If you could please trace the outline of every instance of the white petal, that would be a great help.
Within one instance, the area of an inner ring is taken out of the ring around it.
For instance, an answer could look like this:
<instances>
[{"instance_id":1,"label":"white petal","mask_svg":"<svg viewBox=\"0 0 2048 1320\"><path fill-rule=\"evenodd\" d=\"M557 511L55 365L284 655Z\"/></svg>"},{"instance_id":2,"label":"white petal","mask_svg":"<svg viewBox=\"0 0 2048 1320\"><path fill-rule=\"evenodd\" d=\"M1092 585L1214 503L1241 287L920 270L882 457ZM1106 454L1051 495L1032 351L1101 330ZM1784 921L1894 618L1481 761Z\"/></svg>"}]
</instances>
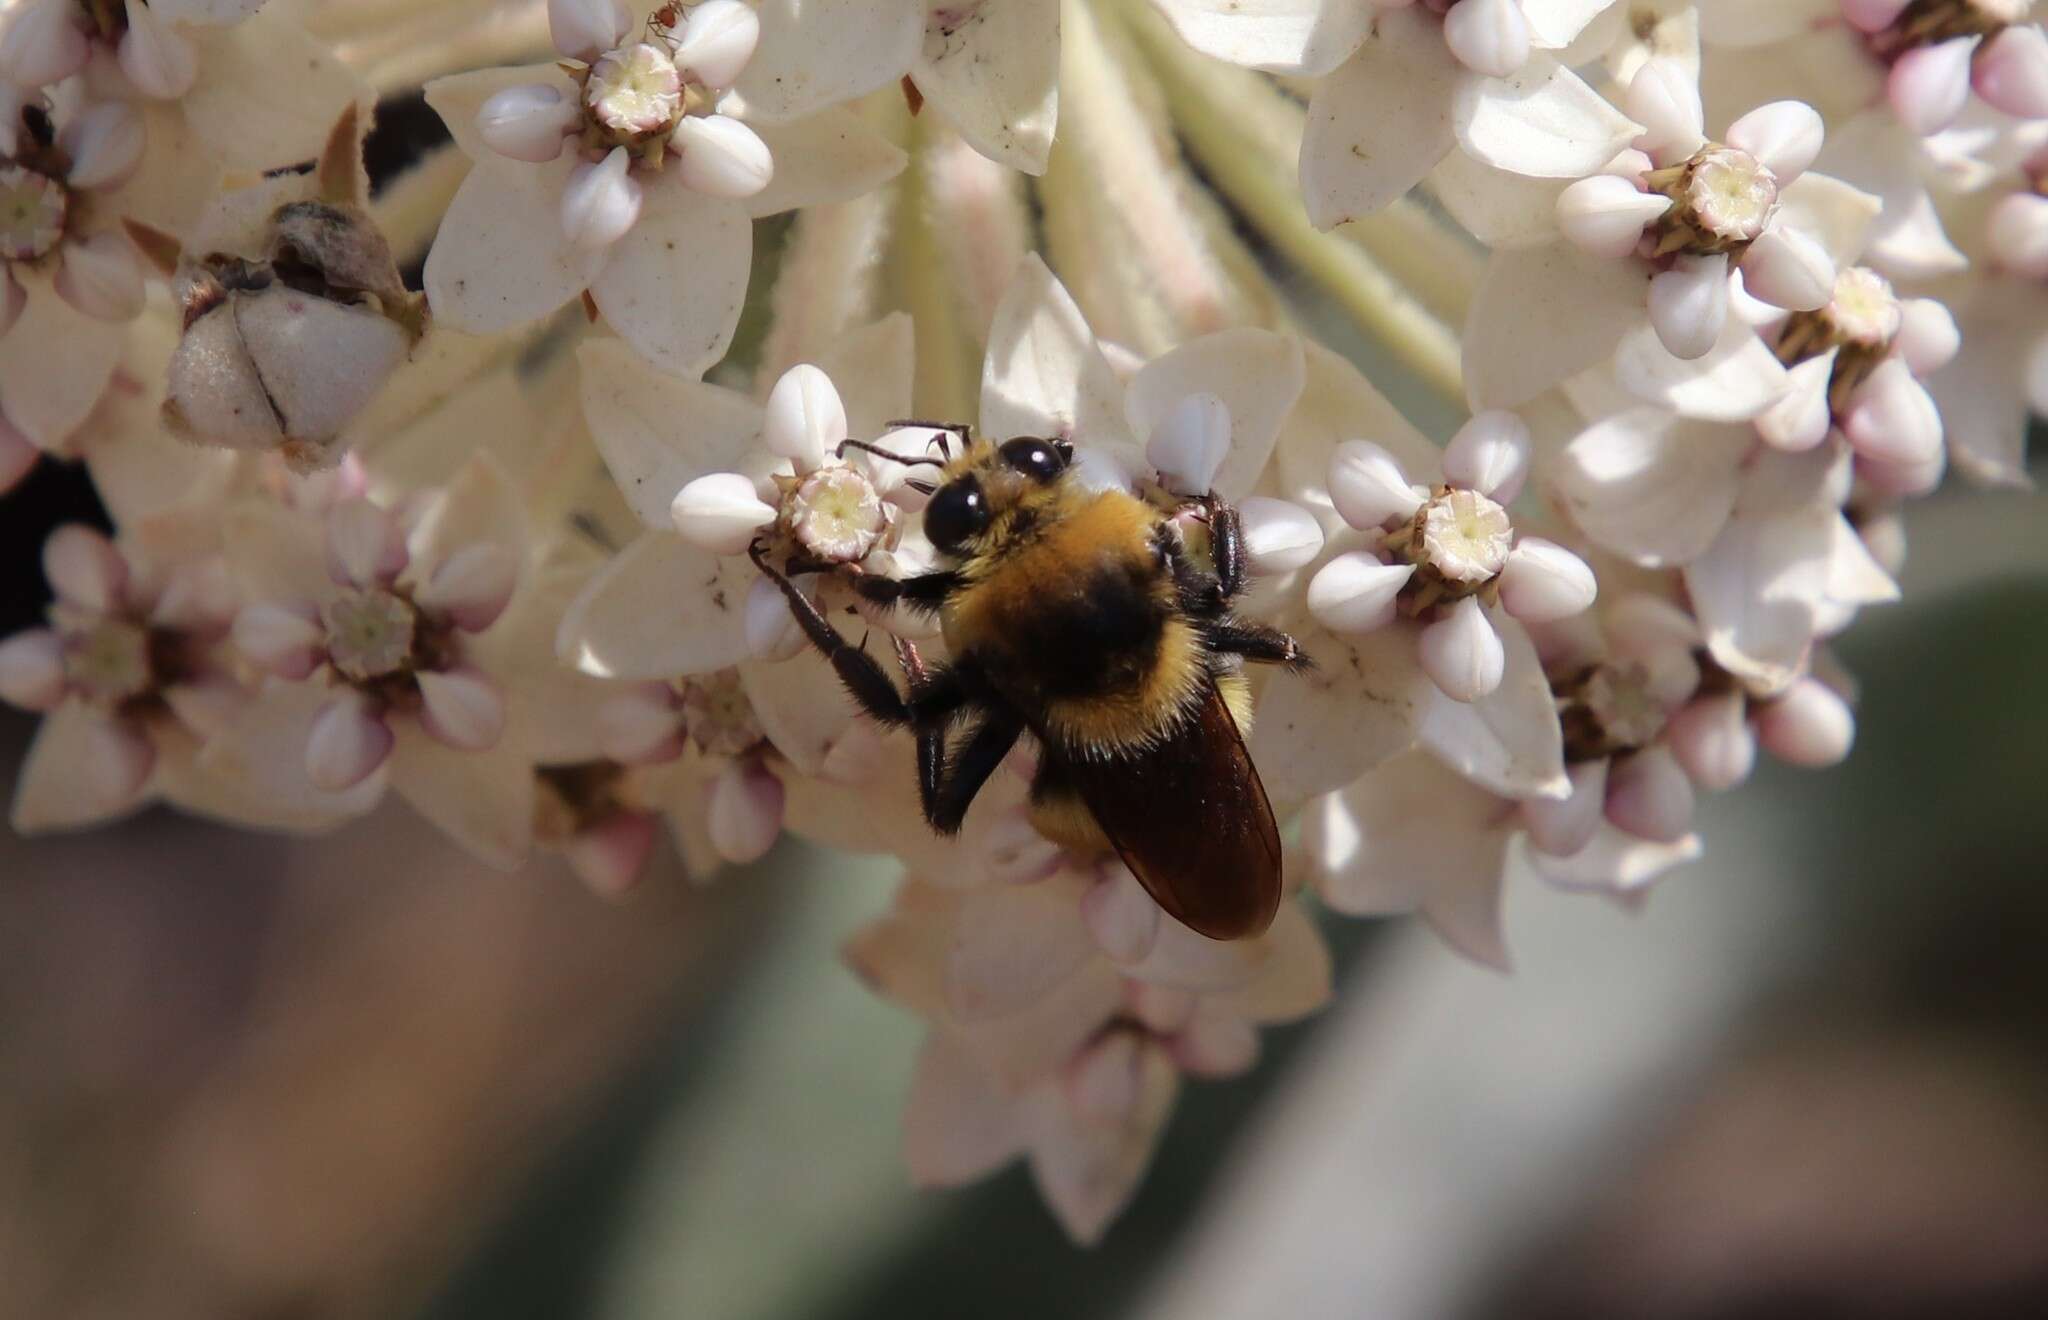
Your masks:
<instances>
[{"instance_id":1,"label":"white petal","mask_svg":"<svg viewBox=\"0 0 2048 1320\"><path fill-rule=\"evenodd\" d=\"M1145 456L1168 491L1197 497L1209 493L1216 470L1231 447L1232 421L1229 408L1214 393L1200 392L1183 396L1151 429Z\"/></svg>"},{"instance_id":2,"label":"white petal","mask_svg":"<svg viewBox=\"0 0 2048 1320\"><path fill-rule=\"evenodd\" d=\"M766 0L758 6L762 29L758 47L736 84L755 111L770 121L788 120L894 83L912 69L924 42L925 16L923 5L909 0Z\"/></svg>"},{"instance_id":3,"label":"white petal","mask_svg":"<svg viewBox=\"0 0 2048 1320\"><path fill-rule=\"evenodd\" d=\"M792 606L776 585L765 577L759 577L749 586L743 609L743 631L748 655L754 659L766 661L787 660L800 653L806 644L806 639L792 612Z\"/></svg>"},{"instance_id":4,"label":"white petal","mask_svg":"<svg viewBox=\"0 0 2048 1320\"><path fill-rule=\"evenodd\" d=\"M22 766L12 808L11 824L18 833L25 834L103 823L139 806L157 756L150 741L134 728L73 701L60 706L43 719Z\"/></svg>"},{"instance_id":5,"label":"white petal","mask_svg":"<svg viewBox=\"0 0 2048 1320\"><path fill-rule=\"evenodd\" d=\"M1444 15L1444 41L1450 50L1465 67L1485 76L1506 77L1518 71L1530 56L1531 36L1528 24L1516 0L1457 0Z\"/></svg>"},{"instance_id":6,"label":"white petal","mask_svg":"<svg viewBox=\"0 0 2048 1320\"><path fill-rule=\"evenodd\" d=\"M517 106L540 110L547 102L542 90L554 92L552 103L565 118L564 133L581 123L579 88L556 64L542 64L478 70L435 79L425 85L425 97L464 154L480 167L516 175L521 173L511 162L529 162L528 157L511 155L492 142L485 125L493 124L492 135L511 125L497 122ZM540 160L554 160L556 155L546 155Z\"/></svg>"},{"instance_id":7,"label":"white petal","mask_svg":"<svg viewBox=\"0 0 2048 1320\"><path fill-rule=\"evenodd\" d=\"M822 466L831 452L849 436L846 409L831 379L816 366L806 363L789 368L775 383L765 405L762 441L771 452L791 460L799 474Z\"/></svg>"},{"instance_id":8,"label":"white petal","mask_svg":"<svg viewBox=\"0 0 2048 1320\"><path fill-rule=\"evenodd\" d=\"M922 51L912 74L916 87L978 152L1000 164L1036 175L1044 171L1055 128L1060 58L1060 16L1058 4L984 4L953 19L949 10L935 10L926 24Z\"/></svg>"},{"instance_id":9,"label":"white petal","mask_svg":"<svg viewBox=\"0 0 2048 1320\"><path fill-rule=\"evenodd\" d=\"M674 496L688 481L711 472L742 470L750 456L758 458L763 420L760 405L734 391L648 370L644 360L620 342L600 340L586 343L579 353L582 403L596 444L624 498L647 526L669 530Z\"/></svg>"},{"instance_id":10,"label":"white petal","mask_svg":"<svg viewBox=\"0 0 2048 1320\"><path fill-rule=\"evenodd\" d=\"M490 627L506 609L518 580L520 566L516 555L503 544L476 543L460 547L434 570L428 581L415 592L416 603L447 615L457 628L467 632L480 632Z\"/></svg>"},{"instance_id":11,"label":"white petal","mask_svg":"<svg viewBox=\"0 0 2048 1320\"><path fill-rule=\"evenodd\" d=\"M677 67L702 85L715 89L730 87L756 51L760 38L760 21L755 11L741 0L709 0L689 10L674 53Z\"/></svg>"},{"instance_id":12,"label":"white petal","mask_svg":"<svg viewBox=\"0 0 2048 1320\"><path fill-rule=\"evenodd\" d=\"M505 729L505 702L502 690L492 678L472 668L443 671L421 671L416 678L423 700L420 723L429 735L447 746L467 751L485 751L497 744Z\"/></svg>"},{"instance_id":13,"label":"white petal","mask_svg":"<svg viewBox=\"0 0 2048 1320\"><path fill-rule=\"evenodd\" d=\"M1462 426L1446 446L1443 458L1443 472L1448 483L1477 491L1504 505L1512 503L1521 491L1527 473L1532 440L1529 427L1518 415L1501 409L1477 413Z\"/></svg>"},{"instance_id":14,"label":"white petal","mask_svg":"<svg viewBox=\"0 0 2048 1320\"><path fill-rule=\"evenodd\" d=\"M1497 168L1540 177L1572 178L1596 171L1641 132L1639 126L1621 115L1578 76L1547 57L1537 56L1510 78L1463 78L1457 88L1453 112L1458 141L1470 155Z\"/></svg>"},{"instance_id":15,"label":"white petal","mask_svg":"<svg viewBox=\"0 0 2048 1320\"><path fill-rule=\"evenodd\" d=\"M145 295L144 270L137 252L123 235L105 231L79 242L66 242L61 249L61 262L53 282L54 290L76 310L92 318L112 322L126 322L141 313Z\"/></svg>"},{"instance_id":16,"label":"white petal","mask_svg":"<svg viewBox=\"0 0 2048 1320\"><path fill-rule=\"evenodd\" d=\"M1519 539L1499 580L1502 606L1523 622L1544 623L1568 618L1590 608L1598 591L1592 569L1580 557L1559 545L1533 536Z\"/></svg>"},{"instance_id":17,"label":"white petal","mask_svg":"<svg viewBox=\"0 0 2048 1320\"><path fill-rule=\"evenodd\" d=\"M609 325L645 359L671 374L695 377L724 356L738 321L751 268L752 226L744 209L732 201L706 196L681 187L655 187L636 226L612 250L602 270L591 280L590 291Z\"/></svg>"},{"instance_id":18,"label":"white petal","mask_svg":"<svg viewBox=\"0 0 2048 1320\"><path fill-rule=\"evenodd\" d=\"M367 87L306 24L275 6L231 26L186 31L182 35L198 49L205 76L194 82L179 102L186 124L207 149L218 153L230 168L255 172L317 157L345 106L369 96ZM166 148L158 122L151 127L151 156Z\"/></svg>"},{"instance_id":19,"label":"white petal","mask_svg":"<svg viewBox=\"0 0 2048 1320\"><path fill-rule=\"evenodd\" d=\"M253 664L284 679L306 679L319 664L324 632L309 605L259 601L247 605L238 612L233 622L233 638L236 648Z\"/></svg>"},{"instance_id":20,"label":"white petal","mask_svg":"<svg viewBox=\"0 0 2048 1320\"><path fill-rule=\"evenodd\" d=\"M1374 20L1389 10L1370 4L1331 4L1324 0L1157 0L1157 5L1182 39L1200 52L1234 64L1281 73L1298 73L1313 77L1330 73L1367 38Z\"/></svg>"},{"instance_id":21,"label":"white petal","mask_svg":"<svg viewBox=\"0 0 2048 1320\"><path fill-rule=\"evenodd\" d=\"M744 560L726 561L690 546L674 534L650 533L641 536L595 574L562 618L556 649L563 662L599 677L661 679L712 672L732 666L747 656L740 614L755 571Z\"/></svg>"},{"instance_id":22,"label":"white petal","mask_svg":"<svg viewBox=\"0 0 2048 1320\"><path fill-rule=\"evenodd\" d=\"M1226 500L1237 500L1250 492L1268 464L1283 422L1301 393L1305 379L1305 362L1298 340L1262 329L1238 328L1194 339L1147 363L1130 382L1124 410L1133 435L1152 436L1184 399L1204 393L1214 397L1225 407L1229 425L1226 448L1212 478L1213 489Z\"/></svg>"},{"instance_id":23,"label":"white petal","mask_svg":"<svg viewBox=\"0 0 2048 1320\"><path fill-rule=\"evenodd\" d=\"M1538 246L1554 242L1559 236L1559 197L1566 185L1559 180L1533 178L1496 169L1459 152L1447 153L1428 177L1428 188L1454 220L1487 247L1496 249Z\"/></svg>"},{"instance_id":24,"label":"white petal","mask_svg":"<svg viewBox=\"0 0 2048 1320\"><path fill-rule=\"evenodd\" d=\"M1135 475L1143 456L1124 421L1123 392L1073 299L1035 254L1021 264L990 328L982 382L980 413L983 433L997 440L1015 437L1068 438L1115 469Z\"/></svg>"},{"instance_id":25,"label":"white petal","mask_svg":"<svg viewBox=\"0 0 2048 1320\"><path fill-rule=\"evenodd\" d=\"M1689 833L1675 843L1665 844L1639 839L1603 822L1591 843L1570 858L1557 858L1532 850L1526 855L1533 868L1547 882L1562 889L1627 896L1636 893L1675 866L1698 859L1703 849L1698 835Z\"/></svg>"},{"instance_id":26,"label":"white petal","mask_svg":"<svg viewBox=\"0 0 2048 1320\"><path fill-rule=\"evenodd\" d=\"M753 479L737 473L713 473L693 480L678 492L670 508L675 529L691 544L716 554L737 556L744 553L761 529L772 524L778 516L776 508L759 499Z\"/></svg>"},{"instance_id":27,"label":"white petal","mask_svg":"<svg viewBox=\"0 0 2048 1320\"><path fill-rule=\"evenodd\" d=\"M70 0L27 0L13 9L0 33L0 79L24 88L38 88L61 81L84 68L92 52L78 12Z\"/></svg>"},{"instance_id":28,"label":"white petal","mask_svg":"<svg viewBox=\"0 0 2048 1320\"><path fill-rule=\"evenodd\" d=\"M1413 744L1417 715L1413 693L1418 685L1428 685L1418 666L1412 629L1390 628L1350 641L1316 629L1299 634L1299 640L1318 665L1310 672L1277 676L1264 693L1250 743L1251 754L1269 793L1279 802L1302 801L1347 783Z\"/></svg>"},{"instance_id":29,"label":"white petal","mask_svg":"<svg viewBox=\"0 0 2048 1320\"><path fill-rule=\"evenodd\" d=\"M1824 174L1809 171L1780 189L1778 211L1772 226L1795 230L1819 244L1838 268L1858 264L1865 254L1885 202L1876 195Z\"/></svg>"},{"instance_id":30,"label":"white petal","mask_svg":"<svg viewBox=\"0 0 2048 1320\"><path fill-rule=\"evenodd\" d=\"M1809 450L1820 444L1827 436L1833 421L1829 393L1838 349L1830 348L1824 353L1792 367L1787 372L1788 387L1782 397L1753 420L1759 436L1774 447L1789 452Z\"/></svg>"},{"instance_id":31,"label":"white petal","mask_svg":"<svg viewBox=\"0 0 2048 1320\"><path fill-rule=\"evenodd\" d=\"M1505 656L1502 642L1476 597L1467 597L1445 611L1443 617L1423 628L1417 640L1422 667L1445 694L1456 701L1471 702L1496 690L1504 674Z\"/></svg>"},{"instance_id":32,"label":"white petal","mask_svg":"<svg viewBox=\"0 0 2048 1320\"><path fill-rule=\"evenodd\" d=\"M673 132L669 144L678 156L672 166L681 184L709 196L733 199L753 198L769 185L777 166L768 144L745 123L724 114L703 116L686 116Z\"/></svg>"},{"instance_id":33,"label":"white petal","mask_svg":"<svg viewBox=\"0 0 2048 1320\"><path fill-rule=\"evenodd\" d=\"M1325 540L1322 527L1310 513L1293 503L1264 496L1249 496L1238 505L1248 566L1253 576L1269 576L1285 573L1305 566L1319 556Z\"/></svg>"},{"instance_id":34,"label":"white petal","mask_svg":"<svg viewBox=\"0 0 2048 1320\"><path fill-rule=\"evenodd\" d=\"M400 725L390 767L390 786L417 812L480 861L502 870L517 869L531 847L535 798L534 768L514 738L506 738L488 752L470 752L447 747L408 725Z\"/></svg>"},{"instance_id":35,"label":"white petal","mask_svg":"<svg viewBox=\"0 0 2048 1320\"><path fill-rule=\"evenodd\" d=\"M774 162L773 177L745 202L749 214L757 217L852 199L868 194L901 172L909 157L851 109L832 108L785 124L752 123L752 129L767 146Z\"/></svg>"},{"instance_id":36,"label":"white petal","mask_svg":"<svg viewBox=\"0 0 2048 1320\"><path fill-rule=\"evenodd\" d=\"M1789 683L1803 663L1814 634L1818 602L1824 597L1835 513L1832 509L1794 510L1787 513L1735 518L1707 551L1686 567L1686 582L1715 660L1728 670L1771 690Z\"/></svg>"},{"instance_id":37,"label":"white petal","mask_svg":"<svg viewBox=\"0 0 2048 1320\"><path fill-rule=\"evenodd\" d=\"M1337 447L1330 460L1327 479L1329 495L1340 516L1352 526L1366 531L1412 517L1425 500L1427 491L1410 483L1399 462L1386 449L1366 441L1346 441Z\"/></svg>"},{"instance_id":38,"label":"white petal","mask_svg":"<svg viewBox=\"0 0 2048 1320\"><path fill-rule=\"evenodd\" d=\"M475 334L492 334L520 327L554 311L588 285L604 254L573 250L563 235L559 214L560 191L569 167L566 161L515 170L475 169L462 182L448 208L425 266L425 288L438 322Z\"/></svg>"},{"instance_id":39,"label":"white petal","mask_svg":"<svg viewBox=\"0 0 2048 1320\"><path fill-rule=\"evenodd\" d=\"M1740 428L1676 422L1660 410L1646 408L1618 414L1589 428L1565 448L1554 476L1554 489L1577 525L1603 547L1652 568L1684 563L1702 553L1720 532L1735 504L1740 463L1750 444Z\"/></svg>"},{"instance_id":40,"label":"white petal","mask_svg":"<svg viewBox=\"0 0 2048 1320\"><path fill-rule=\"evenodd\" d=\"M1380 12L1368 40L1316 88L1309 105L1300 157L1302 195L1311 222L1323 230L1376 211L1408 192L1450 151L1456 140L1451 107L1465 74L1445 46L1438 22L1416 8ZM1359 5L1361 15L1371 15L1371 6Z\"/></svg>"},{"instance_id":41,"label":"white petal","mask_svg":"<svg viewBox=\"0 0 2048 1320\"><path fill-rule=\"evenodd\" d=\"M1961 334L1954 316L1944 304L1932 298L1921 297L1902 300L1901 325L1894 346L1916 377L1926 377L1946 366L1955 359L1961 347Z\"/></svg>"},{"instance_id":42,"label":"white petal","mask_svg":"<svg viewBox=\"0 0 2048 1320\"><path fill-rule=\"evenodd\" d=\"M903 1125L905 1158L912 1181L920 1187L953 1186L979 1179L1022 1152L1024 1136L1015 1099L962 1048L936 1032L928 1035L919 1055L904 1105Z\"/></svg>"},{"instance_id":43,"label":"white petal","mask_svg":"<svg viewBox=\"0 0 2048 1320\"><path fill-rule=\"evenodd\" d=\"M1319 569L1307 587L1306 603L1311 613L1326 627L1343 634L1360 634L1383 628L1395 619L1397 595L1413 575L1414 567L1408 564L1385 564L1370 552L1356 551L1338 555Z\"/></svg>"},{"instance_id":44,"label":"white petal","mask_svg":"<svg viewBox=\"0 0 2048 1320\"><path fill-rule=\"evenodd\" d=\"M326 561L331 579L339 585L366 588L389 585L407 567L408 555L404 530L394 515L362 498L339 505L329 513L326 523Z\"/></svg>"},{"instance_id":45,"label":"white petal","mask_svg":"<svg viewBox=\"0 0 2048 1320\"><path fill-rule=\"evenodd\" d=\"M1810 167L1824 143L1825 127L1818 112L1802 101L1778 101L1757 107L1736 120L1722 137L1724 142L1749 153L1776 175L1781 185L1788 184Z\"/></svg>"},{"instance_id":46,"label":"white petal","mask_svg":"<svg viewBox=\"0 0 2048 1320\"><path fill-rule=\"evenodd\" d=\"M1638 263L1595 258L1566 243L1537 248L1495 252L1487 264L1467 322L1463 357L1469 400L1474 408L1510 408L1527 402L1562 380L1609 357L1626 331L1642 320L1646 281Z\"/></svg>"},{"instance_id":47,"label":"white petal","mask_svg":"<svg viewBox=\"0 0 2048 1320\"><path fill-rule=\"evenodd\" d=\"M1650 323L1667 354L1689 362L1705 356L1718 341L1728 320L1728 259L1723 253L1702 257L1681 256L1672 267L1650 278L1647 307Z\"/></svg>"},{"instance_id":48,"label":"white petal","mask_svg":"<svg viewBox=\"0 0 2048 1320\"><path fill-rule=\"evenodd\" d=\"M1853 394L1842 428L1857 452L1884 463L1907 466L1929 463L1940 455L1943 435L1941 415L1933 399L1902 359L1891 358L1881 363Z\"/></svg>"},{"instance_id":49,"label":"white petal","mask_svg":"<svg viewBox=\"0 0 2048 1320\"><path fill-rule=\"evenodd\" d=\"M1571 243L1594 256L1614 262L1633 255L1646 226L1663 215L1672 205L1664 195L1645 192L1629 180L1603 172L1579 180L1565 188L1556 201L1557 227Z\"/></svg>"},{"instance_id":50,"label":"white petal","mask_svg":"<svg viewBox=\"0 0 2048 1320\"><path fill-rule=\"evenodd\" d=\"M560 205L560 221L564 238L573 250L592 253L607 249L631 230L641 214L644 193L641 183L630 174L631 158L623 147L615 147L598 162L580 161L573 166L563 188Z\"/></svg>"},{"instance_id":51,"label":"white petal","mask_svg":"<svg viewBox=\"0 0 2048 1320\"><path fill-rule=\"evenodd\" d=\"M619 45L632 26L632 14L624 0L548 0L547 12L551 36L557 50L570 58L587 62Z\"/></svg>"},{"instance_id":52,"label":"white petal","mask_svg":"<svg viewBox=\"0 0 2048 1320\"><path fill-rule=\"evenodd\" d=\"M129 178L139 163L147 142L142 115L131 105L111 101L88 107L66 124L58 139L71 158L71 167L64 180L70 189L99 189L112 187Z\"/></svg>"},{"instance_id":53,"label":"white petal","mask_svg":"<svg viewBox=\"0 0 2048 1320\"><path fill-rule=\"evenodd\" d=\"M1729 422L1750 420L1781 398L1790 386L1786 370L1754 330L1735 317L1725 317L1718 339L1699 357L1689 360L1673 356L1652 327L1643 327L1625 337L1615 355L1615 378L1632 396L1667 407L1683 418Z\"/></svg>"},{"instance_id":54,"label":"white petal","mask_svg":"<svg viewBox=\"0 0 2048 1320\"><path fill-rule=\"evenodd\" d=\"M1825 248L1803 231L1781 224L1774 224L1758 237L1744 253L1741 262L1745 291L1769 304L1794 311L1810 311L1825 306L1832 295L1836 269Z\"/></svg>"},{"instance_id":55,"label":"white petal","mask_svg":"<svg viewBox=\"0 0 2048 1320\"><path fill-rule=\"evenodd\" d=\"M1470 780L1503 797L1563 797L1570 791L1562 756L1562 734L1550 685L1526 628L1513 618L1497 613L1490 620L1506 656L1502 677L1492 693L1473 701L1455 701L1426 676L1414 688L1418 739L1435 755Z\"/></svg>"},{"instance_id":56,"label":"white petal","mask_svg":"<svg viewBox=\"0 0 2048 1320\"><path fill-rule=\"evenodd\" d=\"M176 100L193 87L198 72L198 53L164 19L139 0L126 0L127 30L120 41L117 54L119 66L130 82L145 95L158 100Z\"/></svg>"}]
</instances>

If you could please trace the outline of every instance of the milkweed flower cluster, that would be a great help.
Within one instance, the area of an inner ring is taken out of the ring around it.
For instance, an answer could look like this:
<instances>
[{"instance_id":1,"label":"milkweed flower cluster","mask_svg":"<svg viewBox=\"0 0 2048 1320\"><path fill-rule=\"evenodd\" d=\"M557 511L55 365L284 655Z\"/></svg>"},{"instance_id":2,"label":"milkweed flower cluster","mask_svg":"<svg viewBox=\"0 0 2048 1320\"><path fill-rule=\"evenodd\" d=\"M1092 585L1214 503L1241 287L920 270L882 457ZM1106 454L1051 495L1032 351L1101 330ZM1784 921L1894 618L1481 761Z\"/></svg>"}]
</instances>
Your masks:
<instances>
[{"instance_id":1,"label":"milkweed flower cluster","mask_svg":"<svg viewBox=\"0 0 2048 1320\"><path fill-rule=\"evenodd\" d=\"M546 850L606 897L628 897L664 845L702 882L793 835L903 864L888 913L848 936L847 965L928 1028L906 1102L906 1159L920 1183L954 1184L1023 1158L1067 1231L1093 1241L1131 1195L1182 1085L1251 1067L1263 1027L1308 1015L1331 996L1330 958L1311 912L1420 915L1460 954L1506 969L1500 895L1511 878L1631 902L1704 849L1695 803L1747 781L1762 757L1818 768L1850 754L1856 694L1829 641L1897 592L1906 503L1950 479L2023 485L2027 413L2048 411L2048 42L2023 0L1368 3L1364 0L967 0L955 4L534 0L483 26L442 0L406 7L243 0L11 0L0 16L0 488L47 461L84 464L115 528L58 527L42 561L55 598L45 623L0 642L0 699L42 718L12 811L21 832L91 826L157 802L254 828L318 834L398 798L480 859L511 868ZM1074 481L1151 503L1195 560L1212 555L1214 510L1237 512L1251 581L1238 612L1301 640L1314 668L1256 674L1247 746L1285 831L1287 902L1257 938L1216 943L1170 919L1119 861L1071 852L1032 830L1028 738L948 837L923 822L912 739L861 716L756 560L788 567L798 594L886 662L945 649L934 619L855 588L942 564L922 525L928 471L972 436L1068 443ZM366 154L364 136L416 96L440 124Z\"/></svg>"}]
</instances>

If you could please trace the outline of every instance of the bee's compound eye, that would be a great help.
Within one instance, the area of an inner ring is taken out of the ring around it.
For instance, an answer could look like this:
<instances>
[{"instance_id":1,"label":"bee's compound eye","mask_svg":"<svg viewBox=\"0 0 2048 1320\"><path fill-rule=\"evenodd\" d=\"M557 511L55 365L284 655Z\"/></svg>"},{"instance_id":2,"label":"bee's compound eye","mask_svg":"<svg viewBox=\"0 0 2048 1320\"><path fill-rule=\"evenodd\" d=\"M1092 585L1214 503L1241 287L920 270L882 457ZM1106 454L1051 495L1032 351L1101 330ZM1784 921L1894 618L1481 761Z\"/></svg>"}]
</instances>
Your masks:
<instances>
[{"instance_id":1,"label":"bee's compound eye","mask_svg":"<svg viewBox=\"0 0 2048 1320\"><path fill-rule=\"evenodd\" d=\"M965 542L984 529L989 521L989 510L986 498L976 482L969 478L951 482L937 491L924 510L924 531L934 547L944 553L957 552Z\"/></svg>"},{"instance_id":2,"label":"bee's compound eye","mask_svg":"<svg viewBox=\"0 0 2048 1320\"><path fill-rule=\"evenodd\" d=\"M1049 481L1066 467L1067 457L1049 441L1033 438L1018 438L1004 442L999 451L1002 461L1011 468L1043 482Z\"/></svg>"}]
</instances>

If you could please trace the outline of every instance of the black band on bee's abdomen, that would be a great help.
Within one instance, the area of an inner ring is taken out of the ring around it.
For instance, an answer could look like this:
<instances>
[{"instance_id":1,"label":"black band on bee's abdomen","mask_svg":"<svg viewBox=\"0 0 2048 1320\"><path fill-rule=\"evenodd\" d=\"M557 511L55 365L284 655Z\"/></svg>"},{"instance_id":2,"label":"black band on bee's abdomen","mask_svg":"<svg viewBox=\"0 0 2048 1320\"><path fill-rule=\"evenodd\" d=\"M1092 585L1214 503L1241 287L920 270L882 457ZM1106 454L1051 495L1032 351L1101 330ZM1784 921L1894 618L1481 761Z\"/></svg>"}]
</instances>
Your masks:
<instances>
[{"instance_id":1,"label":"black band on bee's abdomen","mask_svg":"<svg viewBox=\"0 0 2048 1320\"><path fill-rule=\"evenodd\" d=\"M1032 603L1028 629L1006 639L1017 668L1029 673L1042 700L1065 700L1130 690L1141 685L1152 667L1167 620L1167 610L1154 594L1154 577L1139 563L1113 561L1099 564L1060 591L1059 599Z\"/></svg>"}]
</instances>

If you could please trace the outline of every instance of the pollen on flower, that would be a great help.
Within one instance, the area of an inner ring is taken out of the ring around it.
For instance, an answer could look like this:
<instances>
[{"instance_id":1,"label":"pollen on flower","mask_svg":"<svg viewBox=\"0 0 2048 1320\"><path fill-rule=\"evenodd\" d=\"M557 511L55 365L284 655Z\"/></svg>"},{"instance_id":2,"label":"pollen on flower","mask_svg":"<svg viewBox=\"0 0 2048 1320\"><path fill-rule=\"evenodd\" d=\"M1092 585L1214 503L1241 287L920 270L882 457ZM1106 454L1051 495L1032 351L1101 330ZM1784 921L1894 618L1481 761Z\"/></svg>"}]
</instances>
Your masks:
<instances>
[{"instance_id":1,"label":"pollen on flower","mask_svg":"<svg viewBox=\"0 0 2048 1320\"><path fill-rule=\"evenodd\" d=\"M800 480L784 500L783 515L792 536L810 554L829 563L853 563L871 551L888 526L888 512L871 482L859 472L847 466L828 466L817 469Z\"/></svg>"},{"instance_id":2,"label":"pollen on flower","mask_svg":"<svg viewBox=\"0 0 2048 1320\"><path fill-rule=\"evenodd\" d=\"M392 675L411 665L416 640L418 617L414 606L391 591L377 589L342 593L324 606L322 616L326 627L328 656L337 671L353 682L367 682Z\"/></svg>"},{"instance_id":3,"label":"pollen on flower","mask_svg":"<svg viewBox=\"0 0 2048 1320\"><path fill-rule=\"evenodd\" d=\"M605 54L589 70L582 99L594 125L617 145L672 130L682 115L685 100L682 79L671 54L657 45L642 43Z\"/></svg>"},{"instance_id":4,"label":"pollen on flower","mask_svg":"<svg viewBox=\"0 0 2048 1320\"><path fill-rule=\"evenodd\" d=\"M0 256L10 261L34 260L50 253L62 239L70 207L69 193L61 182L42 173L18 164L0 164Z\"/></svg>"}]
</instances>

